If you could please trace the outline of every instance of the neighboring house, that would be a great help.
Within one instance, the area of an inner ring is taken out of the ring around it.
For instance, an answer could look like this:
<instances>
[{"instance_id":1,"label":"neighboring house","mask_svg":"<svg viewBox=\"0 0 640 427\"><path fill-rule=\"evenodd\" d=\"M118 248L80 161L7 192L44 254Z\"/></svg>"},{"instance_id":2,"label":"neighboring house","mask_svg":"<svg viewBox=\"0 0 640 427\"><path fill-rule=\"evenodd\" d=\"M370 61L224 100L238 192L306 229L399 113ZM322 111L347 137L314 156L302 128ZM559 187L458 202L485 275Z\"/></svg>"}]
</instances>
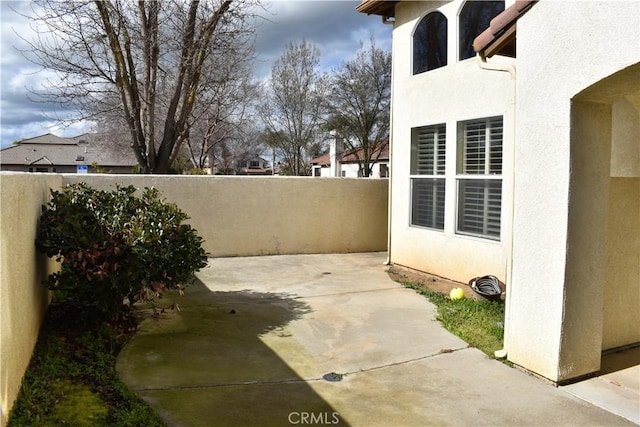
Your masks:
<instances>
[{"instance_id":1,"label":"neighboring house","mask_svg":"<svg viewBox=\"0 0 640 427\"><path fill-rule=\"evenodd\" d=\"M216 160L214 163L213 174L220 175L272 175L273 171L267 160L255 154L247 152L243 152L235 155L228 156L224 159Z\"/></svg>"},{"instance_id":2,"label":"neighboring house","mask_svg":"<svg viewBox=\"0 0 640 427\"><path fill-rule=\"evenodd\" d=\"M357 7L360 12L379 15L393 26L392 134L390 140L392 152L389 261L463 282L482 275L493 274L507 284L504 353L509 360L559 384L599 371L602 352L640 344L640 98L640 2L467 1L364 1Z\"/></svg>"},{"instance_id":3,"label":"neighboring house","mask_svg":"<svg viewBox=\"0 0 640 427\"><path fill-rule=\"evenodd\" d=\"M6 171L74 173L79 171L96 172L96 166L102 171L110 173L132 173L137 163L135 156L131 148L111 143L102 136L97 134L85 134L69 138L59 137L49 133L36 137L22 140L9 147L0 150L0 170Z\"/></svg>"},{"instance_id":4,"label":"neighboring house","mask_svg":"<svg viewBox=\"0 0 640 427\"><path fill-rule=\"evenodd\" d=\"M311 160L312 166L312 176L317 177L361 177L360 161L363 157L361 149L356 150L344 151L342 144L338 143L335 138L331 138L330 149L328 153ZM389 178L389 145L387 140L371 156L373 164L371 178Z\"/></svg>"}]
</instances>

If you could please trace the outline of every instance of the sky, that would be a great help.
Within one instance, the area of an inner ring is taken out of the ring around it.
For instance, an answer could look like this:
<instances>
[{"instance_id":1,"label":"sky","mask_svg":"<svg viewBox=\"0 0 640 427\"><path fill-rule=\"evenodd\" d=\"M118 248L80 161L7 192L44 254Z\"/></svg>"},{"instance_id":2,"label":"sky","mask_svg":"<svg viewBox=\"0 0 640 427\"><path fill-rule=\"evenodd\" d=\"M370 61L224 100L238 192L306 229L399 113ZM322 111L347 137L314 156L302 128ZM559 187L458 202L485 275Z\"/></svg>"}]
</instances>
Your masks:
<instances>
[{"instance_id":1,"label":"sky","mask_svg":"<svg viewBox=\"0 0 640 427\"><path fill-rule=\"evenodd\" d=\"M372 36L379 48L391 50L391 27L382 23L379 17L361 14L354 10L360 1L288 0L273 0L267 4L269 13L257 29L257 50L256 77L260 79L268 78L274 60L282 54L288 41L298 42L303 38L319 47L321 54L321 70L328 71L353 58L363 42L368 43ZM92 130L89 123L77 123L67 127L60 126L51 118L72 116L75 112L62 110L60 106L34 101L29 90L38 89L48 79L56 79L55 75L40 69L23 57L17 49L25 45L18 35L30 39L29 21L13 11L17 10L27 14L30 9L28 1L0 1L0 146L4 148L15 141L51 132L59 136L75 136Z\"/></svg>"}]
</instances>

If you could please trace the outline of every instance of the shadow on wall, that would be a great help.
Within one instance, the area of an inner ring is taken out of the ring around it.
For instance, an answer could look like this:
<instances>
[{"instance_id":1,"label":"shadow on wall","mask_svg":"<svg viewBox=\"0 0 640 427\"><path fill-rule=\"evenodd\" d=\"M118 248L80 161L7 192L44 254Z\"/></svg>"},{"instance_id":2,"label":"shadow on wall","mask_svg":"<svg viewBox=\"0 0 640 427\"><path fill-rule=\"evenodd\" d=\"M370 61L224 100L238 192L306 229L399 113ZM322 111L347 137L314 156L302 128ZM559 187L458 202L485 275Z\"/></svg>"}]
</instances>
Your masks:
<instances>
[{"instance_id":1,"label":"shadow on wall","mask_svg":"<svg viewBox=\"0 0 640 427\"><path fill-rule=\"evenodd\" d=\"M175 301L180 304L180 313L171 313L159 320L151 318L145 320L132 340L122 351L118 360L118 370L123 380L154 408L169 425L287 425L300 422L301 414L313 414L334 425L348 425L326 401L319 395L271 349L259 338L268 333L287 339L286 325L312 311L308 305L296 299L294 295L242 291L238 292L211 292L200 281L188 288L184 297L169 296L161 301L168 306Z\"/></svg>"},{"instance_id":2,"label":"shadow on wall","mask_svg":"<svg viewBox=\"0 0 640 427\"><path fill-rule=\"evenodd\" d=\"M37 340L39 328L45 313L49 297L47 289L42 283L56 267L54 262L48 261L46 257L38 254L35 247L36 227L42 204L47 202L50 188L59 188L62 183L62 177L48 174L3 173L0 178L0 280L0 426L5 424L8 414L19 391L22 377L29 363L32 351Z\"/></svg>"}]
</instances>

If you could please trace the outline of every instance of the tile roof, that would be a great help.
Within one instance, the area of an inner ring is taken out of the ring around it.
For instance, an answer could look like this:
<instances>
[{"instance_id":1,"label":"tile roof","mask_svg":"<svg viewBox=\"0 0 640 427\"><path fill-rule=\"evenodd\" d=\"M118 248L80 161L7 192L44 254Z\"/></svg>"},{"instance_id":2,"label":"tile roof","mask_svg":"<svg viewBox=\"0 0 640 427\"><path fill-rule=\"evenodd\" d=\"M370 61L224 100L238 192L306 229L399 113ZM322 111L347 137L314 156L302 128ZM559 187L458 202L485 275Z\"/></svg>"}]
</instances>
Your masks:
<instances>
[{"instance_id":1,"label":"tile roof","mask_svg":"<svg viewBox=\"0 0 640 427\"><path fill-rule=\"evenodd\" d=\"M91 164L96 163L101 166L136 166L137 161L131 148L120 145L115 145L105 140L104 136L97 134L85 134L69 138L64 138L51 134L45 134L33 138L25 139L12 146L0 150L0 164L7 165L21 165L25 166L36 165L74 166L78 164Z\"/></svg>"},{"instance_id":2,"label":"tile roof","mask_svg":"<svg viewBox=\"0 0 640 427\"><path fill-rule=\"evenodd\" d=\"M340 161L342 163L357 163L360 156L356 154L362 151L360 148L355 150L351 150L341 154ZM381 147L382 151L380 153L380 148L374 151L372 158L374 158L378 161L389 161L389 144L386 140ZM314 165L329 166L331 164L329 152L322 155L311 160L311 163Z\"/></svg>"},{"instance_id":3,"label":"tile roof","mask_svg":"<svg viewBox=\"0 0 640 427\"><path fill-rule=\"evenodd\" d=\"M331 154L327 153L323 155L315 158L310 161L314 165L329 166L330 164L330 155Z\"/></svg>"},{"instance_id":4,"label":"tile roof","mask_svg":"<svg viewBox=\"0 0 640 427\"><path fill-rule=\"evenodd\" d=\"M516 21L530 9L535 4L537 0L516 0L516 2L492 19L488 28L475 38L473 45L475 51L485 57L489 57L498 54L515 57L516 53L515 45L516 29Z\"/></svg>"},{"instance_id":5,"label":"tile roof","mask_svg":"<svg viewBox=\"0 0 640 427\"><path fill-rule=\"evenodd\" d=\"M372 153L371 158L377 161L389 161L389 145L388 141L386 141ZM359 153L363 150L358 149L356 150L352 150L343 154L341 161L341 163L357 163L362 156Z\"/></svg>"}]
</instances>

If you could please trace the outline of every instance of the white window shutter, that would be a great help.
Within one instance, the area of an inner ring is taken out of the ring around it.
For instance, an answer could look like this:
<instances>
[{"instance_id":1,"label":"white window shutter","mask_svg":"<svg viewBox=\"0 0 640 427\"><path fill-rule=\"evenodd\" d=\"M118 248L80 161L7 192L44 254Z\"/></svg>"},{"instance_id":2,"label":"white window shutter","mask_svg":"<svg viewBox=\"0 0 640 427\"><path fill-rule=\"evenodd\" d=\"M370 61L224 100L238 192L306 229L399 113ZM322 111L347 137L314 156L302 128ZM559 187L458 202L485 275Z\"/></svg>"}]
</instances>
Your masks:
<instances>
[{"instance_id":1,"label":"white window shutter","mask_svg":"<svg viewBox=\"0 0 640 427\"><path fill-rule=\"evenodd\" d=\"M458 208L457 233L479 236L499 240L501 227L502 183L503 121L501 116L492 118L475 120L462 123L460 143L461 147L460 154L462 158L458 168Z\"/></svg>"}]
</instances>

